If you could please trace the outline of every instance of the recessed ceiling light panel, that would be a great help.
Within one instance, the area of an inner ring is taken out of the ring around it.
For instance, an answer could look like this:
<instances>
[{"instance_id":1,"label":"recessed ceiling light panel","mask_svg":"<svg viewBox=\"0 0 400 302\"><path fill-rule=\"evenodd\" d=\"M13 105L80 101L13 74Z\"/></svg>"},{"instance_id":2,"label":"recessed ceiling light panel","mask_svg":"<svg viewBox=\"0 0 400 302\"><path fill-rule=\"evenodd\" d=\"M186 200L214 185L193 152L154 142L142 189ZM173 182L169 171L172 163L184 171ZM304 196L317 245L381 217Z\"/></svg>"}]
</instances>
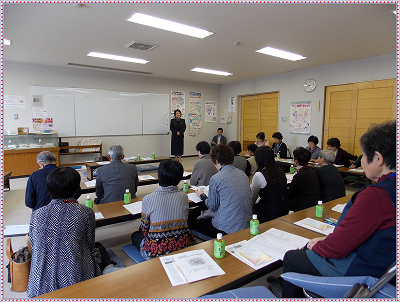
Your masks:
<instances>
[{"instance_id":1,"label":"recessed ceiling light panel","mask_svg":"<svg viewBox=\"0 0 400 302\"><path fill-rule=\"evenodd\" d=\"M256 51L257 52L281 58L293 61L302 60L300 59L305 59L306 57L300 55L285 51L277 49L270 47L266 47Z\"/></svg>"},{"instance_id":2,"label":"recessed ceiling light panel","mask_svg":"<svg viewBox=\"0 0 400 302\"><path fill-rule=\"evenodd\" d=\"M87 56L95 57L100 58L114 60L128 62L132 63L145 64L149 62L149 61L141 59L134 58L116 55L102 53L94 52L90 52Z\"/></svg>"},{"instance_id":3,"label":"recessed ceiling light panel","mask_svg":"<svg viewBox=\"0 0 400 302\"><path fill-rule=\"evenodd\" d=\"M127 20L127 21L156 28L165 30L186 35L193 36L191 37L201 38L201 39L213 34L212 32L194 27L167 20L147 15L140 13L134 12Z\"/></svg>"},{"instance_id":4,"label":"recessed ceiling light panel","mask_svg":"<svg viewBox=\"0 0 400 302\"><path fill-rule=\"evenodd\" d=\"M190 70L192 71L204 73L219 75L226 76L232 75L232 73L221 71L219 71L207 69L197 67Z\"/></svg>"}]
</instances>

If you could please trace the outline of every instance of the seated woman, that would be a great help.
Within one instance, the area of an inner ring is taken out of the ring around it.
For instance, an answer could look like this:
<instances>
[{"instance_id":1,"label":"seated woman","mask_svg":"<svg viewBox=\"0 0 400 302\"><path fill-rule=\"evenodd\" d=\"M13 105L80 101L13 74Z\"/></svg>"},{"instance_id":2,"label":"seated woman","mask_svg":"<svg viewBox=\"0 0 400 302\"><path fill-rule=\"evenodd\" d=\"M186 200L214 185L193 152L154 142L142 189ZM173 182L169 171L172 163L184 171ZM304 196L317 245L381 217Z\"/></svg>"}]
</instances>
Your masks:
<instances>
[{"instance_id":1,"label":"seated woman","mask_svg":"<svg viewBox=\"0 0 400 302\"><path fill-rule=\"evenodd\" d=\"M313 162L317 162L317 161L319 157L319 153L321 149L317 146L319 142L318 137L312 135L308 138L307 143L308 141L308 146L305 148L311 152L311 157L310 161Z\"/></svg>"},{"instance_id":2,"label":"seated woman","mask_svg":"<svg viewBox=\"0 0 400 302\"><path fill-rule=\"evenodd\" d=\"M324 203L338 198L346 196L345 187L345 183L343 178L339 171L333 164L335 157L334 152L330 150L324 149L319 152L318 164L320 167L315 169L315 172L318 178L320 186L321 195L321 199Z\"/></svg>"},{"instance_id":3,"label":"seated woman","mask_svg":"<svg viewBox=\"0 0 400 302\"><path fill-rule=\"evenodd\" d=\"M276 132L271 136L274 138L274 142L272 146L273 151L275 155L275 156L279 153L281 158L287 158L287 148L286 144L282 142L283 138L282 134L280 132Z\"/></svg>"},{"instance_id":4,"label":"seated woman","mask_svg":"<svg viewBox=\"0 0 400 302\"><path fill-rule=\"evenodd\" d=\"M294 176L288 190L288 196L289 210L296 211L302 210L309 207L317 205L318 201L320 198L320 188L318 178L314 171L307 166L310 159L311 155L309 151L302 147L297 147L293 152L294 165L298 171Z\"/></svg>"},{"instance_id":5,"label":"seated woman","mask_svg":"<svg viewBox=\"0 0 400 302\"><path fill-rule=\"evenodd\" d=\"M341 148L340 149L341 144L339 139L337 138L329 138L327 142L328 148L334 152L335 152L336 156L334 163L334 164L338 165L342 165L346 167L350 167L350 161L353 161L357 159L357 156L351 154Z\"/></svg>"},{"instance_id":6,"label":"seated woman","mask_svg":"<svg viewBox=\"0 0 400 302\"><path fill-rule=\"evenodd\" d=\"M170 253L177 250L190 246L193 239L187 224L189 209L189 204L187 194L180 191L177 186L182 178L183 172L183 168L182 164L174 160L168 159L161 162L158 169L159 187L153 192L144 197L142 203L141 225L139 231L134 232L131 237L132 243L140 252L143 258L147 260Z\"/></svg>"},{"instance_id":7,"label":"seated woman","mask_svg":"<svg viewBox=\"0 0 400 302\"><path fill-rule=\"evenodd\" d=\"M258 169L253 178L252 184L251 184L253 208L253 214L257 214L258 220L262 223L284 215L288 214L288 206L285 198L287 194L287 181L284 172L280 169L279 169L275 163L273 151L270 147L259 147L255 153L255 159ZM254 204L258 196L259 195L261 199L258 203Z\"/></svg>"},{"instance_id":8,"label":"seated woman","mask_svg":"<svg viewBox=\"0 0 400 302\"><path fill-rule=\"evenodd\" d=\"M80 189L80 175L72 167L54 168L48 176L46 182L47 189L50 193L52 200L49 204L33 212L31 217L29 233L29 237L32 249L32 260L27 293L28 297L35 297L100 275L103 264L100 252L95 246L95 217L92 209L78 203L73 197Z\"/></svg>"},{"instance_id":9,"label":"seated woman","mask_svg":"<svg viewBox=\"0 0 400 302\"><path fill-rule=\"evenodd\" d=\"M371 276L379 278L396 259L396 123L393 121L373 126L360 139L360 146L363 154L362 166L368 178L377 182L356 192L350 199L345 207L333 232L325 238L312 238L304 249L286 252L283 263L283 272L295 272L320 276ZM302 289L295 286L288 282L284 281L283 292L283 298L302 297Z\"/></svg>"},{"instance_id":10,"label":"seated woman","mask_svg":"<svg viewBox=\"0 0 400 302\"><path fill-rule=\"evenodd\" d=\"M235 154L234 161L234 167L238 168L239 169L246 173L246 170L248 162L247 161L245 157L240 155L241 151L242 151L241 144L239 141L232 141L227 144L233 149L233 150Z\"/></svg>"},{"instance_id":11,"label":"seated woman","mask_svg":"<svg viewBox=\"0 0 400 302\"><path fill-rule=\"evenodd\" d=\"M266 146L270 146L270 144L268 140L265 140L265 134L264 132L260 132L258 133L257 133L256 137L257 141L255 143L257 147Z\"/></svg>"}]
</instances>

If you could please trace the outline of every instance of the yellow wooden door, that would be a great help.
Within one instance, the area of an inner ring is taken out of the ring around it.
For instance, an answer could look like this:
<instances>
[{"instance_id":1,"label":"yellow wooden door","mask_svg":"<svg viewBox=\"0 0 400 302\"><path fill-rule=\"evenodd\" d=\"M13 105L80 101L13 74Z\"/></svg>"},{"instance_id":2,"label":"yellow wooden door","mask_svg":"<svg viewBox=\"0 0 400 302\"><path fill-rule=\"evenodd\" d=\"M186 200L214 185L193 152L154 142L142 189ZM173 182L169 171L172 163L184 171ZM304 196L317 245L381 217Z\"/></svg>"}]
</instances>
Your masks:
<instances>
[{"instance_id":1,"label":"yellow wooden door","mask_svg":"<svg viewBox=\"0 0 400 302\"><path fill-rule=\"evenodd\" d=\"M371 124L383 122L396 119L396 83L395 79L373 81L326 87L326 94L323 147L327 148L326 141L332 137L337 137L341 142L342 148L352 154L359 156L362 154L359 142L360 137L367 131Z\"/></svg>"},{"instance_id":2,"label":"yellow wooden door","mask_svg":"<svg viewBox=\"0 0 400 302\"><path fill-rule=\"evenodd\" d=\"M247 96L241 98L241 137L242 149L245 153L247 149L247 145L256 141L256 136L258 132L264 132L267 140L272 141L272 134L277 131L278 115L278 109L279 93L269 93L267 94Z\"/></svg>"}]
</instances>

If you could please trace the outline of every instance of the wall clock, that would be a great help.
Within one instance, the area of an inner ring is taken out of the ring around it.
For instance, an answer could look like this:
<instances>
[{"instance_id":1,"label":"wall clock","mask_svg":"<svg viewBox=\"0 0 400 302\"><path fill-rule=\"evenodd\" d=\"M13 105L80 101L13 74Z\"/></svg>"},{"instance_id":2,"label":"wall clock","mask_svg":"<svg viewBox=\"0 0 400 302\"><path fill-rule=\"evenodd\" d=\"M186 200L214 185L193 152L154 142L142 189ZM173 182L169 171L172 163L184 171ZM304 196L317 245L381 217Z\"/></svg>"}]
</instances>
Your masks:
<instances>
[{"instance_id":1,"label":"wall clock","mask_svg":"<svg viewBox=\"0 0 400 302\"><path fill-rule=\"evenodd\" d=\"M307 92L311 92L315 90L316 86L316 81L313 79L307 79L304 83L304 90Z\"/></svg>"}]
</instances>

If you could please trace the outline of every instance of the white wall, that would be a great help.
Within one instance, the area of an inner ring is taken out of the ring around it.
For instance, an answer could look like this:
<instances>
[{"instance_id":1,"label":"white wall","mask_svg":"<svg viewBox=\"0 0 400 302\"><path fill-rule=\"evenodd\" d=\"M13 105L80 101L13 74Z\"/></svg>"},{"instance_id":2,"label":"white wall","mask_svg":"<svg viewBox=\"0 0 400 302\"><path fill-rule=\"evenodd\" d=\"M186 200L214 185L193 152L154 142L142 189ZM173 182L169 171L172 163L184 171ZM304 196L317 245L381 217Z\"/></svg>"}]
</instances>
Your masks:
<instances>
[{"instance_id":1,"label":"white wall","mask_svg":"<svg viewBox=\"0 0 400 302\"><path fill-rule=\"evenodd\" d=\"M74 87L129 92L142 92L164 94L170 95L171 90L184 91L186 99L186 112L188 112L188 98L189 92L202 92L203 113L204 117L204 101L218 101L220 85L199 83L155 78L151 76L140 76L119 72L101 71L68 67L59 67L11 62L6 61L4 65L4 95L25 95L27 106L25 110L4 110L4 133L17 131L17 127L29 126L32 131L30 85L57 87ZM153 151L159 156L170 156L170 135L139 135L137 136L109 136L102 137L103 148L103 154L107 154L108 147L114 144L120 144L124 147L126 156L136 155L140 153L142 157L150 156ZM202 140L210 141L216 133L219 123L204 123L200 137L189 137L189 128L187 119L187 129L185 135L185 142L184 155L191 155L196 154L195 145ZM68 141L72 145L76 144L81 138L64 138L63 141ZM19 114L19 120L14 120L14 113ZM98 120L99 124L106 122Z\"/></svg>"},{"instance_id":2,"label":"white wall","mask_svg":"<svg viewBox=\"0 0 400 302\"><path fill-rule=\"evenodd\" d=\"M283 134L284 140L290 149L292 150L298 146L307 146L307 139L309 135L289 134L289 112L291 102L302 101L312 101L311 128L311 134L318 136L322 140L324 108L324 95L326 86L392 78L396 78L396 54L390 54L376 57L324 66L287 73L257 78L234 83L226 84L221 85L220 96L220 103L222 107L227 107L231 96L236 96L239 100L241 95L252 94L256 94L279 91L279 115L278 130ZM237 113L233 115L232 122L229 128L228 140L239 139L240 133L238 126L240 122L240 117ZM317 83L316 89L310 93L305 92L303 88L304 81L310 78L315 79ZM320 111L317 111L317 106L319 100L321 104ZM287 122L282 122L282 117L287 117ZM240 103L238 102L238 108L240 108ZM272 138L266 138L272 141Z\"/></svg>"}]
</instances>

